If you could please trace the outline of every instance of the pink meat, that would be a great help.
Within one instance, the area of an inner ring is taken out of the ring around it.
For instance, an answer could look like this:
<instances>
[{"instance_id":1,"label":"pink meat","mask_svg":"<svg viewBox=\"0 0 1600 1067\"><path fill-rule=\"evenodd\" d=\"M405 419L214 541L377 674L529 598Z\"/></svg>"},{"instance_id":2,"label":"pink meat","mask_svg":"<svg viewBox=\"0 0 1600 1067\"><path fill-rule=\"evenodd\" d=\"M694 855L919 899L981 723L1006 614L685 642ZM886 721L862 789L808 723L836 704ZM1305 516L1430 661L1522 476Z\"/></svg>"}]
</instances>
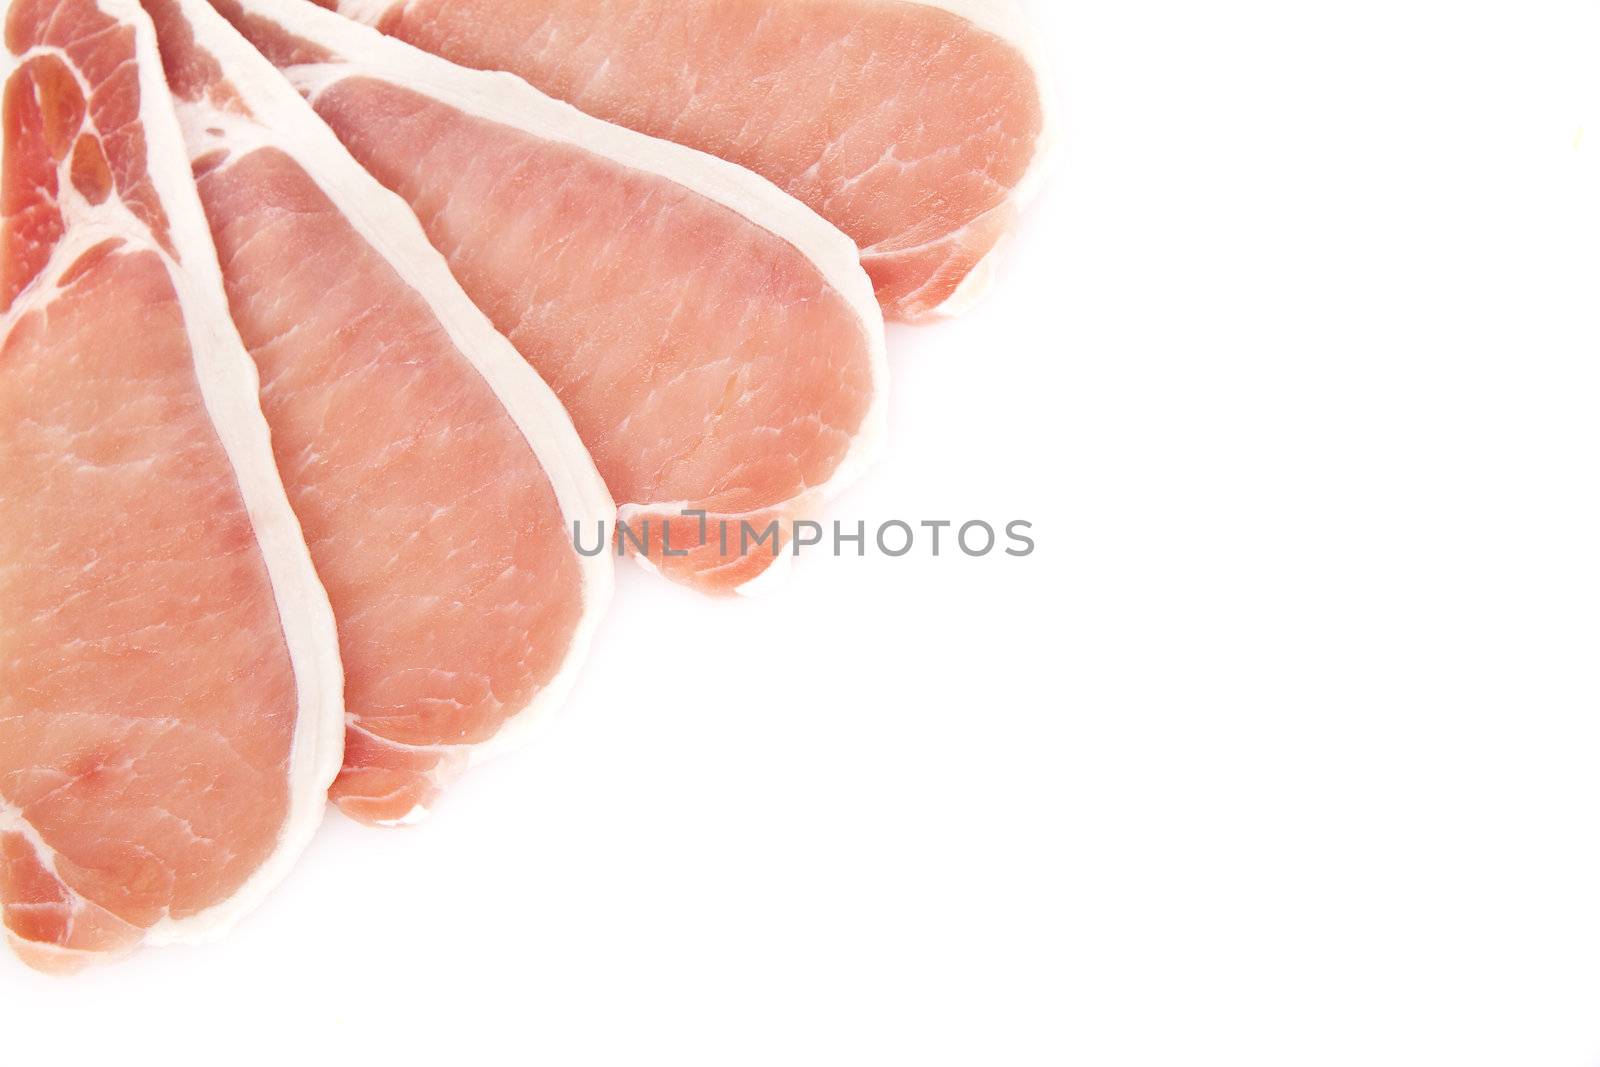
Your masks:
<instances>
[{"instance_id":1,"label":"pink meat","mask_svg":"<svg viewBox=\"0 0 1600 1067\"><path fill-rule=\"evenodd\" d=\"M134 946L159 924L184 922L228 901L280 850L293 805L293 750L316 742L300 728L308 678L297 675L284 628L304 621L280 613L264 549L199 379L184 263L213 253L180 237L149 173L145 139L151 110L169 103L142 97L139 77L155 55L136 5L114 15L115 0L15 0L7 10L5 45L17 64L4 86L3 246L4 282L0 367L0 902L8 938L26 961L62 971ZM91 217L115 236L85 237Z\"/></svg>"},{"instance_id":2,"label":"pink meat","mask_svg":"<svg viewBox=\"0 0 1600 1067\"><path fill-rule=\"evenodd\" d=\"M914 321L940 309L1014 223L1019 189L1038 161L1045 115L1038 75L1019 45L935 4L884 0L390 0L318 0L424 49L474 68L511 71L589 114L728 159L764 175L854 238L888 316ZM999 9L1001 3L967 1L956 8Z\"/></svg>"}]
</instances>

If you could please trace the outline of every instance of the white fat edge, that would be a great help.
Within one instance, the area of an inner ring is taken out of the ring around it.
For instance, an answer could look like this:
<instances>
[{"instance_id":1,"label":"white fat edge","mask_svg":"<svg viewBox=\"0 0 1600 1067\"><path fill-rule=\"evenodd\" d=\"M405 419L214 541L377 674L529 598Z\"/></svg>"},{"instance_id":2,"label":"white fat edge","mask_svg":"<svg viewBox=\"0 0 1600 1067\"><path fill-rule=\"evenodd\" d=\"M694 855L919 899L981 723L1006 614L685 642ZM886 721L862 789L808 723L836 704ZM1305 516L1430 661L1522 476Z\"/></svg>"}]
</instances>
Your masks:
<instances>
[{"instance_id":1,"label":"white fat edge","mask_svg":"<svg viewBox=\"0 0 1600 1067\"><path fill-rule=\"evenodd\" d=\"M231 148L237 158L257 147L275 146L293 157L367 243L375 249L430 308L457 349L477 371L523 435L549 481L567 530L575 524L612 520L617 508L563 405L542 378L463 291L440 253L434 249L408 205L364 170L280 72L204 0L178 0L199 47L212 54L256 120L180 102L180 110L189 110L194 155L216 145ZM585 660L614 590L614 564L608 552L586 557L574 549L581 585L582 613L558 669L527 706L509 716L492 738L468 748L469 767L520 745L547 709L564 703ZM216 141L204 132L210 128L224 129L224 140Z\"/></svg>"},{"instance_id":2,"label":"white fat edge","mask_svg":"<svg viewBox=\"0 0 1600 1067\"><path fill-rule=\"evenodd\" d=\"M297 687L299 708L290 752L288 810L273 851L229 898L183 919L167 917L145 931L147 944L204 942L220 936L264 899L299 857L324 816L327 790L342 764L344 720L343 679L333 614L275 466L267 424L259 406L257 373L228 314L220 270L190 170L159 56L152 23L135 0L96 0L103 11L133 26L149 178L168 217L173 244L185 258L169 267L188 329L203 400L233 469L266 566Z\"/></svg>"},{"instance_id":3,"label":"white fat edge","mask_svg":"<svg viewBox=\"0 0 1600 1067\"><path fill-rule=\"evenodd\" d=\"M599 120L546 95L512 73L473 70L458 65L303 0L242 0L243 9L334 52L340 61L289 67L282 72L309 99L348 77L369 77L426 95L460 111L538 138L571 145L629 168L662 177L732 211L789 244L809 260L827 285L838 292L855 314L867 344L872 400L843 460L826 481L805 491L803 500L832 499L879 459L887 438L888 363L882 313L854 242L816 213L761 176L720 158ZM791 508L795 501L774 501L762 509Z\"/></svg>"}]
</instances>

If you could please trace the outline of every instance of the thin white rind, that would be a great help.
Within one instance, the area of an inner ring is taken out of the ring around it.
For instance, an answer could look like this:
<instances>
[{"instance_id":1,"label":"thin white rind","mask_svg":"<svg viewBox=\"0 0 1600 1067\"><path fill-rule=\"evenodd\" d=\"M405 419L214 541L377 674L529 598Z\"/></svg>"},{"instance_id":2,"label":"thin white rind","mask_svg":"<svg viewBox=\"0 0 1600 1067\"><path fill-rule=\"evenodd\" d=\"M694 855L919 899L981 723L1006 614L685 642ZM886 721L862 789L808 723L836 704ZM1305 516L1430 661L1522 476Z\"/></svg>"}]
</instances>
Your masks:
<instances>
[{"instance_id":1,"label":"thin white rind","mask_svg":"<svg viewBox=\"0 0 1600 1067\"><path fill-rule=\"evenodd\" d=\"M304 0L242 0L242 8L340 56L339 62L289 67L284 72L300 91L312 99L331 84L349 77L366 76L422 93L464 112L548 141L569 144L626 167L666 179L734 212L792 246L811 262L827 285L838 292L856 316L867 346L872 384L871 404L841 464L827 480L794 499L766 504L761 510L783 508L799 511L817 508L840 493L880 456L886 440L888 370L882 313L853 242L815 212L762 177L717 157L599 120L542 93L514 74L467 69ZM655 502L629 502L642 511L658 508Z\"/></svg>"},{"instance_id":2,"label":"thin white rind","mask_svg":"<svg viewBox=\"0 0 1600 1067\"><path fill-rule=\"evenodd\" d=\"M289 761L288 808L274 850L232 896L197 913L180 918L166 917L143 932L146 944L207 941L219 936L259 903L291 868L323 817L327 789L341 765L343 742L343 678L332 611L274 466L266 423L259 406L257 373L227 313L220 272L183 149L149 19L134 0L96 0L100 11L134 30L141 120L145 136L148 174L168 219L177 261L158 248L146 229L108 211L97 220L89 237L121 236L162 256L176 291L194 356L196 376L208 414L231 465L265 563L297 689L297 717ZM42 862L55 869L47 844L34 838ZM7 53L4 76L21 61ZM12 306L15 313L28 299L24 292Z\"/></svg>"},{"instance_id":3,"label":"thin white rind","mask_svg":"<svg viewBox=\"0 0 1600 1067\"><path fill-rule=\"evenodd\" d=\"M589 454L554 392L466 295L404 201L377 182L351 157L328 127L277 70L204 0L177 0L199 47L218 59L226 79L253 115L255 121L199 103L178 101L178 110L189 139L189 155L198 157L213 147L227 147L238 158L259 147L274 146L291 155L359 233L427 304L456 347L480 375L521 431L551 484L566 527L610 520L617 510ZM559 670L527 706L508 718L491 740L467 747L470 765L519 746L536 726L539 711L561 705L571 688L612 595L615 565L609 552L590 557L574 552L581 579L582 614Z\"/></svg>"}]
</instances>

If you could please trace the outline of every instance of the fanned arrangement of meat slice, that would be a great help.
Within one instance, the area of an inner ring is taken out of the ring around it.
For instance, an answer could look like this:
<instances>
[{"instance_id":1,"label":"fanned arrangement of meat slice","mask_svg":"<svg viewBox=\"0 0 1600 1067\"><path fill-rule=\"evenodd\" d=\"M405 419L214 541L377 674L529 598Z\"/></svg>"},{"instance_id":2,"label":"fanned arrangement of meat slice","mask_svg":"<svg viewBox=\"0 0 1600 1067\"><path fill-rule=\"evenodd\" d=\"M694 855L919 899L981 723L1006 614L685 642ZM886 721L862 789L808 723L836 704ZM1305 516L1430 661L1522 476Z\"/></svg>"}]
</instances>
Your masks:
<instances>
[{"instance_id":1,"label":"fanned arrangement of meat slice","mask_svg":"<svg viewBox=\"0 0 1600 1067\"><path fill-rule=\"evenodd\" d=\"M362 165L407 201L466 291L562 398L630 529L649 542L648 561L678 580L715 593L741 589L772 567L779 553L763 546L745 552L744 523L758 533L814 512L864 467L882 434L885 371L881 314L851 242L810 210L741 167L588 117L508 74L467 70L301 0L215 0L215 6L291 79Z\"/></svg>"},{"instance_id":2,"label":"fanned arrangement of meat slice","mask_svg":"<svg viewBox=\"0 0 1600 1067\"><path fill-rule=\"evenodd\" d=\"M232 325L148 22L134 0L14 0L6 6L3 178L3 316L0 320L0 899L8 939L27 962L57 972L149 942L197 940L218 932L259 900L301 850L321 816L341 750L340 670L332 615L273 465L252 366Z\"/></svg>"},{"instance_id":3,"label":"fanned arrangement of meat slice","mask_svg":"<svg viewBox=\"0 0 1600 1067\"><path fill-rule=\"evenodd\" d=\"M342 13L465 66L514 72L549 94L595 116L734 161L774 181L855 239L888 316L911 321L961 310L988 282L991 252L1037 187L1052 146L1050 93L1029 47L1029 32L1011 0L318 0Z\"/></svg>"},{"instance_id":4,"label":"fanned arrangement of meat slice","mask_svg":"<svg viewBox=\"0 0 1600 1067\"><path fill-rule=\"evenodd\" d=\"M886 429L884 310L908 320L955 309L976 293L993 250L1037 180L1049 139L1048 95L1007 0L6 0L0 171L0 918L11 946L33 967L63 972L149 944L213 938L260 901L302 851L331 797L351 817L380 826L414 822L470 764L512 746L568 688L609 598L618 551L706 593L748 592L777 567L799 520L811 518L873 460Z\"/></svg>"},{"instance_id":5,"label":"fanned arrangement of meat slice","mask_svg":"<svg viewBox=\"0 0 1600 1067\"><path fill-rule=\"evenodd\" d=\"M342 811L366 822L412 822L466 763L510 744L539 707L561 697L610 595L612 556L581 556L574 548L573 523L592 529L615 513L604 486L557 398L462 292L404 204L365 173L276 70L202 0L143 0L151 14L236 324L261 373L261 397L282 476L335 611L346 678L348 725L344 768L331 792Z\"/></svg>"}]
</instances>

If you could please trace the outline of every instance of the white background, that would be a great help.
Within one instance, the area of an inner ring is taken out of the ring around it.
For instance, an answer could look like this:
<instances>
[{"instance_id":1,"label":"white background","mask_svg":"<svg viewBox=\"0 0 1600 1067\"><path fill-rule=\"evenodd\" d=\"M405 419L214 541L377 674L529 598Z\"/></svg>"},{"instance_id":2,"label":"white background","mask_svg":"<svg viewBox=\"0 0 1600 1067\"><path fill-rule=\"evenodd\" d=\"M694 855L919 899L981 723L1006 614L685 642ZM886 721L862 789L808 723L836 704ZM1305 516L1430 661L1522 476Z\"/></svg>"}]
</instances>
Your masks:
<instances>
[{"instance_id":1,"label":"white background","mask_svg":"<svg viewBox=\"0 0 1600 1067\"><path fill-rule=\"evenodd\" d=\"M334 817L282 891L223 945L157 951L62 982L0 962L0 1011L9 1062L301 1061L329 1054L404 1062L614 1067L1287 1065L1593 1067L1600 1056L1600 18L1594 1L1032 2L1067 108L1067 155L1008 258L995 296L963 321L893 332L892 455L829 518L1033 520L1040 547L1032 559L803 560L789 588L755 603L705 602L629 568L578 693L537 747L470 775L420 830L379 834Z\"/></svg>"}]
</instances>

